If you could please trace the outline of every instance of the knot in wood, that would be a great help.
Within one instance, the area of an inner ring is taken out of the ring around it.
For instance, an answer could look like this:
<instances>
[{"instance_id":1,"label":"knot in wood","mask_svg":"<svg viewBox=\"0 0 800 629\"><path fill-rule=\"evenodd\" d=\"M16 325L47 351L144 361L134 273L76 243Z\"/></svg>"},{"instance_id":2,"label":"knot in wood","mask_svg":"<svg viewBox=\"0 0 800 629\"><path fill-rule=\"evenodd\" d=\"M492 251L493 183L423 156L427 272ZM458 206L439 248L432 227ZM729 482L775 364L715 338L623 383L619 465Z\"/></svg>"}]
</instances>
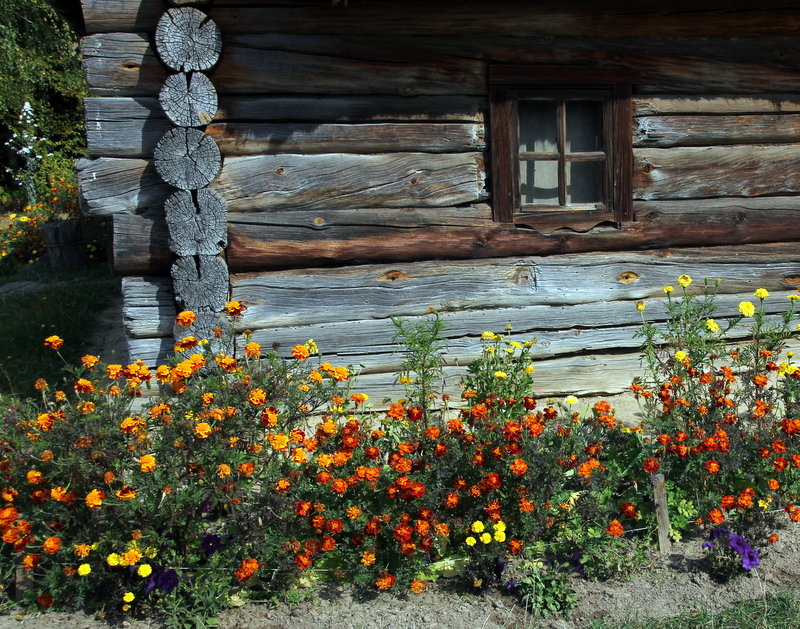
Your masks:
<instances>
[{"instance_id":1,"label":"knot in wood","mask_svg":"<svg viewBox=\"0 0 800 629\"><path fill-rule=\"evenodd\" d=\"M326 224L326 222L324 218L320 217L317 217L312 220L313 225L321 227Z\"/></svg>"},{"instance_id":2,"label":"knot in wood","mask_svg":"<svg viewBox=\"0 0 800 629\"><path fill-rule=\"evenodd\" d=\"M800 286L800 275L788 275L783 278L784 283L790 286L795 287Z\"/></svg>"},{"instance_id":3,"label":"knot in wood","mask_svg":"<svg viewBox=\"0 0 800 629\"><path fill-rule=\"evenodd\" d=\"M388 281L392 281L392 282L403 279L407 279L409 276L405 273L401 271L397 270L392 270L386 272L379 276L378 280Z\"/></svg>"},{"instance_id":4,"label":"knot in wood","mask_svg":"<svg viewBox=\"0 0 800 629\"><path fill-rule=\"evenodd\" d=\"M619 274L618 281L623 284L629 284L639 279L639 275L634 272L627 271Z\"/></svg>"}]
</instances>

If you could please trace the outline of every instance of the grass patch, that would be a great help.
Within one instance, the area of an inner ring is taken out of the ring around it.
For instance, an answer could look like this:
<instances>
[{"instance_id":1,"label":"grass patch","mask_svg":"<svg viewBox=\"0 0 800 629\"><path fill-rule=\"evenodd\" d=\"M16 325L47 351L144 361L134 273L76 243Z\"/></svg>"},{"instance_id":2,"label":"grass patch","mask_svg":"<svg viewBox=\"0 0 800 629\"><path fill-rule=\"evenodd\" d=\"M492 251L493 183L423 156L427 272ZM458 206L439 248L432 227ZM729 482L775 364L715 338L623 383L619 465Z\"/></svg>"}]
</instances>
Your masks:
<instances>
[{"instance_id":1,"label":"grass patch","mask_svg":"<svg viewBox=\"0 0 800 629\"><path fill-rule=\"evenodd\" d=\"M800 616L800 597L787 592L770 595L764 600L741 601L716 614L710 613L700 610L669 618L613 623L602 621L597 621L588 625L589 629L738 629L746 627L750 629L780 629L795 626Z\"/></svg>"},{"instance_id":2,"label":"grass patch","mask_svg":"<svg viewBox=\"0 0 800 629\"><path fill-rule=\"evenodd\" d=\"M42 346L44 337L57 334L66 341L60 353L69 364L77 364L81 355L86 354L86 345L102 312L119 292L119 278L112 275L103 264L80 271L29 271L1 276L0 286L18 281L37 282L38 288L0 294L0 329L4 330L0 338L0 394L27 397L36 394L33 384L37 377L45 378L53 387L59 386L64 376L64 363L57 353Z\"/></svg>"}]
</instances>

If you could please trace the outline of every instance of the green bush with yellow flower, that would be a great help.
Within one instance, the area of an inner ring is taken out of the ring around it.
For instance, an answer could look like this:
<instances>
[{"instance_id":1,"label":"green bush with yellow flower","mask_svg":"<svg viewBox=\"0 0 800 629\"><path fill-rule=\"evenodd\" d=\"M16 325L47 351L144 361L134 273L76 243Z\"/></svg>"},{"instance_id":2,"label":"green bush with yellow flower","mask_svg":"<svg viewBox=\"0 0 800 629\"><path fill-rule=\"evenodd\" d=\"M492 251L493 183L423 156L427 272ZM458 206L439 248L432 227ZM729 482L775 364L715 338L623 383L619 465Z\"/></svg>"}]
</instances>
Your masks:
<instances>
[{"instance_id":1,"label":"green bush with yellow flower","mask_svg":"<svg viewBox=\"0 0 800 629\"><path fill-rule=\"evenodd\" d=\"M744 573L774 537L769 513L781 509L800 521L797 493L800 464L800 372L785 344L796 332L796 295L791 294L787 311L778 317L765 315L763 288L726 320L715 314L713 282L697 293L686 275L677 278L682 294L666 287L668 320L659 326L648 322L642 304L644 375L631 386L643 403L644 423L623 424L605 400L585 408L574 395L558 400L535 397L534 340L516 340L510 333L482 332L482 356L469 366L458 401L437 393L433 376L424 378L424 395L413 395L417 371L411 359L401 373L407 396L375 411L350 367L328 363L312 339L292 348L292 359L281 359L247 338L236 355L220 328L207 340L190 334L197 315L182 311L175 320L188 331L176 344L175 361L152 370L140 362L110 366L87 354L62 383L36 382L41 399L6 407L0 450L0 531L3 541L0 568L8 593L24 592L22 604L41 608L77 606L121 614L161 616L170 624L213 618L223 607L253 598L261 600L324 577L379 591L420 593L442 575L458 575L470 589L501 585L517 592L526 604L569 607L572 601L564 575L576 571L592 579L627 573L643 563L643 547L656 531L649 475L665 473L675 514L673 536L725 529L733 549L752 544L738 571ZM433 336L417 347L422 372L436 374L431 356L442 349ZM412 332L424 335L441 327L440 313L431 314L431 329ZM64 342L53 335L43 342L56 353ZM233 319L245 306L233 301L225 309ZM143 406L133 404L146 389L152 395ZM739 342L731 347L725 333L735 331ZM560 589L547 597L542 583ZM21 567L24 587L16 581Z\"/></svg>"}]
</instances>

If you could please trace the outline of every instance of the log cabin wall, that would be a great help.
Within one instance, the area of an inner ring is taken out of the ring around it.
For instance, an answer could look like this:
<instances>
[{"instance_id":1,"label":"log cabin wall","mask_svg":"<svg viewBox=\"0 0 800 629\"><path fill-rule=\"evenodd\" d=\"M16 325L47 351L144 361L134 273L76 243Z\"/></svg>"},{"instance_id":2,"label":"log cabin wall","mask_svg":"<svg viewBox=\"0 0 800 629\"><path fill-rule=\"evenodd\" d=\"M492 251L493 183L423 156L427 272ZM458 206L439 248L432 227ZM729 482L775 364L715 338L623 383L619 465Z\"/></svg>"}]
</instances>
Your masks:
<instances>
[{"instance_id":1,"label":"log cabin wall","mask_svg":"<svg viewBox=\"0 0 800 629\"><path fill-rule=\"evenodd\" d=\"M391 370L401 362L392 343L391 315L423 316L430 306L446 311L452 352L450 382L478 350L480 332L512 324L518 335L539 337L538 385L543 393L610 393L627 387L638 365L636 300L646 300L648 317L664 316L657 302L662 287L680 273L724 279L720 304L723 315L760 285L777 294L766 303L774 311L786 304L780 292L800 287L800 35L800 10L791 3L728 1L662 3L581 1L480 3L366 0L333 7L330 1L217 0L211 5L195 2L220 27L223 49L218 65L206 73L218 94L218 110L204 130L219 146L224 164L209 188L227 201L227 247L223 254L230 273L230 296L249 305L240 328L253 330L255 341L281 351L313 337L332 361L363 364L363 382L379 397L391 390ZM124 316L132 356L153 364L171 351L176 304L169 270L174 261L164 217L164 202L175 190L158 176L152 160L156 144L172 126L158 99L170 71L159 59L153 44L156 25L169 6L160 0L82 0L88 34L81 48L90 89L86 104L89 157L78 164L82 201L88 213L113 215L113 267L123 276ZM492 221L487 78L490 63L624 68L641 75L633 89L633 222L545 233Z\"/></svg>"}]
</instances>

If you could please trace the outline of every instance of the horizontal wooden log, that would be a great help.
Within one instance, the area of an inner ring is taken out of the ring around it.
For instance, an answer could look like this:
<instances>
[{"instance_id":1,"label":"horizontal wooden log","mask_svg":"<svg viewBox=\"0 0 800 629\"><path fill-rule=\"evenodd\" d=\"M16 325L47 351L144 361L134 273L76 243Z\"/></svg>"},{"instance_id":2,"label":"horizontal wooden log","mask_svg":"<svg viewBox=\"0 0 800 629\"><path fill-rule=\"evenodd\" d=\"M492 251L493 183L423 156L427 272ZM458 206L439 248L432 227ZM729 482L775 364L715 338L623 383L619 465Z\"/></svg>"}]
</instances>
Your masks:
<instances>
[{"instance_id":1,"label":"horizontal wooden log","mask_svg":"<svg viewBox=\"0 0 800 629\"><path fill-rule=\"evenodd\" d=\"M214 139L224 155L250 155L278 153L292 153L313 154L337 152L362 154L409 151L439 153L458 153L468 151L481 151L486 147L483 124L469 123L384 123L362 124L305 124L291 123L269 124L247 122L243 123L218 123L209 125L205 132Z\"/></svg>"},{"instance_id":2,"label":"horizontal wooden log","mask_svg":"<svg viewBox=\"0 0 800 629\"><path fill-rule=\"evenodd\" d=\"M800 145L776 146L691 147L668 149L634 149L634 198L646 200L721 197L749 197L800 193Z\"/></svg>"},{"instance_id":3,"label":"horizontal wooden log","mask_svg":"<svg viewBox=\"0 0 800 629\"><path fill-rule=\"evenodd\" d=\"M800 114L752 114L735 116L719 115L694 115L644 116L636 118L633 139L634 147L665 148L683 146L697 146L794 143L800 141Z\"/></svg>"},{"instance_id":4,"label":"horizontal wooden log","mask_svg":"<svg viewBox=\"0 0 800 629\"><path fill-rule=\"evenodd\" d=\"M169 359L174 355L174 339L171 337L149 338L128 338L128 348L130 360L141 360L151 369L162 364L168 364Z\"/></svg>"},{"instance_id":5,"label":"horizontal wooden log","mask_svg":"<svg viewBox=\"0 0 800 629\"><path fill-rule=\"evenodd\" d=\"M718 289L719 294L751 292L760 286L774 291L791 290L800 283L800 250L791 244L670 250L666 252L625 252L448 262L415 262L398 265L364 265L333 269L303 269L255 274L232 275L231 280L232 298L249 305L239 324L243 329L328 321L387 317L391 315L423 315L429 307L447 311L517 308L536 305L557 306L644 299L662 296L661 288L683 273L694 276L702 286L702 277L725 279ZM595 315L584 325L577 320L555 324L556 328L600 325ZM558 315L555 309L544 309L532 320L547 320ZM607 315L606 326L616 321L619 314Z\"/></svg>"},{"instance_id":6,"label":"horizontal wooden log","mask_svg":"<svg viewBox=\"0 0 800 629\"><path fill-rule=\"evenodd\" d=\"M119 275L158 274L167 275L175 256L170 251L168 230L163 212L151 212L141 215L123 212L112 215L112 225L110 261L113 272Z\"/></svg>"},{"instance_id":7,"label":"horizontal wooden log","mask_svg":"<svg viewBox=\"0 0 800 629\"><path fill-rule=\"evenodd\" d=\"M365 207L445 206L473 202L485 198L484 180L485 176L482 156L474 154L446 154L397 153L369 155L332 154L308 155L275 155L228 158L220 175L211 186L228 201L230 212L288 208L313 209Z\"/></svg>"},{"instance_id":8,"label":"horizontal wooden log","mask_svg":"<svg viewBox=\"0 0 800 629\"><path fill-rule=\"evenodd\" d=\"M455 151L481 150L485 144L482 124L484 107L480 99L468 97L332 97L267 98L231 97L222 100L215 119L238 120L246 119L251 122L214 123L205 130L217 139L224 155L251 150L256 144L273 146L274 150L261 152L365 152L418 150ZM88 152L91 157L150 157L157 142L172 125L163 112L157 99L150 97L90 97L85 99ZM380 121L387 124L345 125L341 122ZM260 124L266 121L295 121L267 124ZM362 150L353 150L360 142L364 142ZM447 124L425 124L430 121L441 121ZM314 126L301 126L312 121ZM325 122L340 122L330 126Z\"/></svg>"},{"instance_id":9,"label":"horizontal wooden log","mask_svg":"<svg viewBox=\"0 0 800 629\"><path fill-rule=\"evenodd\" d=\"M638 71L641 77L636 86L638 93L666 93L699 94L735 92L763 95L766 91L785 95L796 89L794 72L799 55L794 37L765 38L707 39L624 37L615 38L539 37L492 37L483 35L479 38L460 36L439 38L386 36L381 38L277 35L226 37L226 50L212 78L219 94L344 94L408 96L418 94L486 95L486 63L566 65L615 68ZM165 77L162 67L140 35L115 33L111 35L93 35L84 39L83 53L91 95L121 96L158 93Z\"/></svg>"},{"instance_id":10,"label":"horizontal wooden log","mask_svg":"<svg viewBox=\"0 0 800 629\"><path fill-rule=\"evenodd\" d=\"M793 94L751 96L737 94L715 95L693 95L656 94L652 95L637 95L632 100L634 116L647 116L677 114L751 114L766 113L782 114L800 113L800 96Z\"/></svg>"},{"instance_id":11,"label":"horizontal wooden log","mask_svg":"<svg viewBox=\"0 0 800 629\"><path fill-rule=\"evenodd\" d=\"M146 277L129 276L122 278L121 288L123 299L123 323L127 336L133 338L159 338L172 336L175 318L177 313L171 279L167 277L158 277L154 276Z\"/></svg>"},{"instance_id":12,"label":"horizontal wooden log","mask_svg":"<svg viewBox=\"0 0 800 629\"><path fill-rule=\"evenodd\" d=\"M231 212L270 209L321 209L371 206L375 207L446 206L485 199L483 160L481 154L471 153L446 154L396 153L368 155L335 154L303 155L288 154L227 158L219 175L209 186L225 198ZM124 211L139 212L161 205L171 191L160 179L151 162L137 159L100 158L92 160L82 159L77 165L81 201L87 214L102 215Z\"/></svg>"},{"instance_id":13,"label":"horizontal wooden log","mask_svg":"<svg viewBox=\"0 0 800 629\"><path fill-rule=\"evenodd\" d=\"M238 222L239 217L229 216L228 264L234 272L330 265L356 260L376 262L482 258L511 256L661 248L718 244L777 242L800 238L800 212L793 197L755 199L729 199L634 203L637 221L623 224L621 229L600 226L584 234L561 229L548 234L495 223L470 226L447 226L410 229L387 225L377 221L370 225L310 225L306 217L294 224L266 226L252 222Z\"/></svg>"},{"instance_id":14,"label":"horizontal wooden log","mask_svg":"<svg viewBox=\"0 0 800 629\"><path fill-rule=\"evenodd\" d=\"M672 2L668 5L613 1L600 4L576 1L536 6L534 11L528 2L518 1L489 6L482 2L439 2L434 5L420 0L403 3L402 9L389 2L350 3L334 6L326 0L315 0L289 4L273 2L231 0L226 2L215 2L211 13L224 33L249 32L323 33L332 32L354 34L391 33L436 35L458 33L481 36L488 32L518 33L523 32L538 36L629 36L632 32L645 37L672 36L739 36L794 35L800 27L800 10L784 2L765 2L756 6L751 2ZM84 19L88 33L150 29L165 8L158 0L83 0Z\"/></svg>"}]
</instances>

